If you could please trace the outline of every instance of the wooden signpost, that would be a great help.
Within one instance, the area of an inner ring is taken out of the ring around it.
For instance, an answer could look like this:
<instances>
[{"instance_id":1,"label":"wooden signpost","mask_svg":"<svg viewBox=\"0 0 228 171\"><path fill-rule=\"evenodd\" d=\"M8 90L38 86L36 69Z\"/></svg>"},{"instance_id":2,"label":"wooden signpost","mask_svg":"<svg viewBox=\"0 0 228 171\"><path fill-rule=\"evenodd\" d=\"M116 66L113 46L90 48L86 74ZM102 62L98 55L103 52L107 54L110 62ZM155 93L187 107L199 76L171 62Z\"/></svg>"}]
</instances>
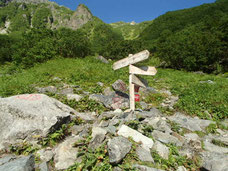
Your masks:
<instances>
[{"instance_id":1,"label":"wooden signpost","mask_svg":"<svg viewBox=\"0 0 228 171\"><path fill-rule=\"evenodd\" d=\"M148 86L147 83L147 81L135 75L149 75L151 76L156 75L157 71L155 67L141 67L139 68L135 66L132 65L135 64L144 60L148 59L150 54L148 50L145 50L141 52L134 55L131 55L128 57L118 61L113 64L113 69L116 70L120 69L124 67L129 66L129 88L130 94L129 92L130 102L130 108L133 112L135 109L135 86L137 86L145 88Z\"/></svg>"}]
</instances>

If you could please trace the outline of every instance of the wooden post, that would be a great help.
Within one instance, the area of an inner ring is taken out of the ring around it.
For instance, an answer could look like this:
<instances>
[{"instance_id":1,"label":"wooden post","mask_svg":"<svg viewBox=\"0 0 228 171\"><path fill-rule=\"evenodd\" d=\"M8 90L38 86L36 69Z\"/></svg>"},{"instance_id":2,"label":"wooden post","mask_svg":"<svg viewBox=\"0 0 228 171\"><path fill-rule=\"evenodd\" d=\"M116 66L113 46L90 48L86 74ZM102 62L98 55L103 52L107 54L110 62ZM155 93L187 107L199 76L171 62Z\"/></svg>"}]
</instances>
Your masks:
<instances>
[{"instance_id":1,"label":"wooden post","mask_svg":"<svg viewBox=\"0 0 228 171\"><path fill-rule=\"evenodd\" d=\"M135 109L135 97L134 86L136 86L132 83L133 75L134 74L130 74L129 77L129 94L130 104L130 108L133 112Z\"/></svg>"},{"instance_id":2,"label":"wooden post","mask_svg":"<svg viewBox=\"0 0 228 171\"><path fill-rule=\"evenodd\" d=\"M132 65L140 62L149 58L149 54L150 54L148 50L144 50L144 51L138 53L134 55L130 55L127 57L114 63L113 66L113 70L117 70L124 67L129 66L129 94L130 104L130 108L133 112L135 109L135 85L139 86L140 87L147 87L147 85L146 81L139 77L135 76L136 75L154 75L158 72L157 71L155 67L143 67L139 68L135 66Z\"/></svg>"}]
</instances>

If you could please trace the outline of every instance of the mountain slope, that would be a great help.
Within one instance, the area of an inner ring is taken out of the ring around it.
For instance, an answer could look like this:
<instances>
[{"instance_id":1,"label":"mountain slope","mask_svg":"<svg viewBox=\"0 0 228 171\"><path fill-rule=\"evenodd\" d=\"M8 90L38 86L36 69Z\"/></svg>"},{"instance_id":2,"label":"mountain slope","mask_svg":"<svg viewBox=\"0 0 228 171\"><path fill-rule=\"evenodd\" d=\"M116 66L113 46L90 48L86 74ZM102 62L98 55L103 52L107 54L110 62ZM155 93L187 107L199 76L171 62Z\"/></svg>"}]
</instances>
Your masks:
<instances>
[{"instance_id":1,"label":"mountain slope","mask_svg":"<svg viewBox=\"0 0 228 171\"><path fill-rule=\"evenodd\" d=\"M5 6L1 7L0 14L0 27L1 33L8 33L18 31L24 31L31 28L44 28L42 27L53 29L57 29L61 27L66 27L75 30L81 27L89 21L92 20L92 14L89 10L85 5L80 4L75 12L65 7L59 5L53 2L46 0L41 0L37 1L33 0L14 0L10 2L5 1Z\"/></svg>"},{"instance_id":2,"label":"mountain slope","mask_svg":"<svg viewBox=\"0 0 228 171\"><path fill-rule=\"evenodd\" d=\"M114 30L122 34L125 40L132 40L138 38L138 37L145 28L153 22L151 21L144 21L146 22L137 23L133 22L129 23L121 22L113 23L109 24L114 28Z\"/></svg>"}]
</instances>

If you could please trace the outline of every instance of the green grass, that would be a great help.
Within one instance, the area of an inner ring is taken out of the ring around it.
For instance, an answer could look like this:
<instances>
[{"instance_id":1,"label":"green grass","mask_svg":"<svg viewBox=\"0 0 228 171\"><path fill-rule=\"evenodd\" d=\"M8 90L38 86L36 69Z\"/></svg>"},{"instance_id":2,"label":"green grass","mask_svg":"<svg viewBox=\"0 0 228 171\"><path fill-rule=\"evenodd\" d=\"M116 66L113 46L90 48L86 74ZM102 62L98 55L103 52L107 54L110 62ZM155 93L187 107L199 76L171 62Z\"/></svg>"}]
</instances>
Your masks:
<instances>
[{"instance_id":1,"label":"green grass","mask_svg":"<svg viewBox=\"0 0 228 171\"><path fill-rule=\"evenodd\" d=\"M128 83L128 67L115 71L112 70L112 63L108 64L104 64L91 57L87 57L83 59L55 59L42 64L37 65L34 67L9 76L0 77L0 96L6 97L9 96L26 93L35 93L34 86L42 87L50 85L59 86L60 83L52 81L53 77L58 77L62 79L62 83L73 85L78 85L86 91L97 93L101 92L101 88L97 88L97 82L103 82L105 86L111 86L117 79L121 79L127 83ZM169 89L174 95L178 95L180 99L176 105L175 110L182 111L187 114L205 119L221 120L228 117L228 80L222 76L210 75L201 75L189 72L173 70L171 69L158 69L157 75L153 76L144 76L144 78L148 80L150 86L159 89ZM151 99L147 99L148 102L158 105L162 100L162 94L158 94L154 95L151 95ZM211 79L215 84L200 83L200 81L206 81ZM1 67L0 72L1 73L7 72L7 68ZM151 64L144 63L147 65L153 65ZM154 100L153 98L159 98Z\"/></svg>"}]
</instances>

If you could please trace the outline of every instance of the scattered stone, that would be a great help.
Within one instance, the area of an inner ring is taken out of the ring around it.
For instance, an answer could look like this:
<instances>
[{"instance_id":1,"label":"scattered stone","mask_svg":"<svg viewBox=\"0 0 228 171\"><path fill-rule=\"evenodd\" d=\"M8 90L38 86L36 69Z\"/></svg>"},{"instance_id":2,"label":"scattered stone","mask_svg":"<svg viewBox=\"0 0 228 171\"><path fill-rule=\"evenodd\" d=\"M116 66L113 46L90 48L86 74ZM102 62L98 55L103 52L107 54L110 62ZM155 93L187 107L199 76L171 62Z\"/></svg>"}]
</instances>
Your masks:
<instances>
[{"instance_id":1,"label":"scattered stone","mask_svg":"<svg viewBox=\"0 0 228 171\"><path fill-rule=\"evenodd\" d=\"M66 88L64 89L63 89L58 93L62 95L74 94L74 92L73 88Z\"/></svg>"},{"instance_id":2,"label":"scattered stone","mask_svg":"<svg viewBox=\"0 0 228 171\"><path fill-rule=\"evenodd\" d=\"M82 99L82 96L75 94L67 94L67 100L74 100L78 102L79 101Z\"/></svg>"},{"instance_id":3,"label":"scattered stone","mask_svg":"<svg viewBox=\"0 0 228 171\"><path fill-rule=\"evenodd\" d=\"M194 74L204 75L206 74L202 71L197 71L193 73L196 73Z\"/></svg>"},{"instance_id":4,"label":"scattered stone","mask_svg":"<svg viewBox=\"0 0 228 171\"><path fill-rule=\"evenodd\" d=\"M214 153L206 152L202 154L203 156L203 168L208 170L211 171L227 171L228 169L228 155L226 154Z\"/></svg>"},{"instance_id":5,"label":"scattered stone","mask_svg":"<svg viewBox=\"0 0 228 171\"><path fill-rule=\"evenodd\" d=\"M57 129L63 124L69 122L71 118L71 113L77 113L73 109L68 106L63 104L55 99L54 99L42 94L26 94L24 95L20 95L7 98L0 98L0 121L1 119L0 126L0 149L2 149L10 144L14 144L19 143L25 140L28 142L38 139L34 137L46 137L50 133L54 132Z\"/></svg>"},{"instance_id":6,"label":"scattered stone","mask_svg":"<svg viewBox=\"0 0 228 171\"><path fill-rule=\"evenodd\" d=\"M119 167L115 167L114 166L113 171L121 171L123 170Z\"/></svg>"},{"instance_id":7,"label":"scattered stone","mask_svg":"<svg viewBox=\"0 0 228 171\"><path fill-rule=\"evenodd\" d=\"M105 84L101 82L97 82L97 85L101 87L105 86L103 85Z\"/></svg>"},{"instance_id":8,"label":"scattered stone","mask_svg":"<svg viewBox=\"0 0 228 171\"><path fill-rule=\"evenodd\" d=\"M72 119L79 117L80 118L86 122L88 123L92 122L96 120L96 117L94 116L90 113L77 113L79 112L73 114L76 114L72 116Z\"/></svg>"},{"instance_id":9,"label":"scattered stone","mask_svg":"<svg viewBox=\"0 0 228 171\"><path fill-rule=\"evenodd\" d=\"M111 125L106 128L105 129L108 133L115 134L116 132L116 127Z\"/></svg>"},{"instance_id":10,"label":"scattered stone","mask_svg":"<svg viewBox=\"0 0 228 171\"><path fill-rule=\"evenodd\" d=\"M144 162L150 162L154 163L154 161L151 155L150 150L151 149L146 149L139 146L138 148L137 146L136 152L140 160Z\"/></svg>"},{"instance_id":11,"label":"scattered stone","mask_svg":"<svg viewBox=\"0 0 228 171\"><path fill-rule=\"evenodd\" d=\"M108 150L110 162L112 164L116 164L120 163L125 156L130 152L132 144L129 140L123 137L119 136L120 137L116 137L110 140L109 139L108 146Z\"/></svg>"},{"instance_id":12,"label":"scattered stone","mask_svg":"<svg viewBox=\"0 0 228 171\"><path fill-rule=\"evenodd\" d=\"M62 79L58 77L55 77L51 80L55 81L59 82L57 81L62 81Z\"/></svg>"},{"instance_id":13,"label":"scattered stone","mask_svg":"<svg viewBox=\"0 0 228 171\"><path fill-rule=\"evenodd\" d=\"M30 155L28 156L24 156L14 159L13 158L9 161L8 162L3 164L4 165L0 165L0 171L33 171L35 166L35 159L34 155Z\"/></svg>"},{"instance_id":14,"label":"scattered stone","mask_svg":"<svg viewBox=\"0 0 228 171\"><path fill-rule=\"evenodd\" d=\"M53 154L52 149L46 148L48 149L42 149L37 152L37 153L40 157L41 160L45 162L50 162L48 161L52 160L53 156L54 158L54 152Z\"/></svg>"},{"instance_id":15,"label":"scattered stone","mask_svg":"<svg viewBox=\"0 0 228 171\"><path fill-rule=\"evenodd\" d=\"M146 110L148 108L148 104L142 101L141 100L140 105L142 109L142 110Z\"/></svg>"},{"instance_id":16,"label":"scattered stone","mask_svg":"<svg viewBox=\"0 0 228 171\"><path fill-rule=\"evenodd\" d=\"M136 164L132 166L140 171L165 171L163 170L158 169L145 166Z\"/></svg>"},{"instance_id":17,"label":"scattered stone","mask_svg":"<svg viewBox=\"0 0 228 171\"><path fill-rule=\"evenodd\" d=\"M228 148L222 147L220 147L211 143L207 141L204 141L204 149L210 152L221 153L228 153Z\"/></svg>"},{"instance_id":18,"label":"scattered stone","mask_svg":"<svg viewBox=\"0 0 228 171\"><path fill-rule=\"evenodd\" d=\"M127 90L127 85L125 84L126 83L121 80L117 80L116 82L112 84L112 86L115 91L126 92Z\"/></svg>"},{"instance_id":19,"label":"scattered stone","mask_svg":"<svg viewBox=\"0 0 228 171\"><path fill-rule=\"evenodd\" d=\"M155 123L157 124L151 124L151 120L149 123L152 127L153 126L154 129L164 132L169 134L173 132L171 129L171 127L166 121L161 118L159 118L158 122Z\"/></svg>"},{"instance_id":20,"label":"scattered stone","mask_svg":"<svg viewBox=\"0 0 228 171\"><path fill-rule=\"evenodd\" d=\"M212 123L215 123L212 121L199 119L198 117L191 118L193 117L183 115L183 114L178 112L174 115L169 117L170 120L179 124L180 124L180 126L190 130L193 131L202 131Z\"/></svg>"},{"instance_id":21,"label":"scattered stone","mask_svg":"<svg viewBox=\"0 0 228 171\"><path fill-rule=\"evenodd\" d=\"M109 123L109 121L106 121L102 120L99 125L99 127L108 127Z\"/></svg>"},{"instance_id":22,"label":"scattered stone","mask_svg":"<svg viewBox=\"0 0 228 171\"><path fill-rule=\"evenodd\" d=\"M143 135L137 131L125 125L122 125L117 133L117 134L122 136L126 138L132 137L135 142L143 144L142 145L142 147L147 149L148 147L149 149L152 148L153 144L154 144L153 140Z\"/></svg>"},{"instance_id":23,"label":"scattered stone","mask_svg":"<svg viewBox=\"0 0 228 171\"><path fill-rule=\"evenodd\" d=\"M187 171L187 169L183 166L179 166L177 170L178 171Z\"/></svg>"},{"instance_id":24,"label":"scattered stone","mask_svg":"<svg viewBox=\"0 0 228 171\"><path fill-rule=\"evenodd\" d=\"M102 56L98 56L97 59L103 63L108 64L109 62L107 59Z\"/></svg>"},{"instance_id":25,"label":"scattered stone","mask_svg":"<svg viewBox=\"0 0 228 171\"><path fill-rule=\"evenodd\" d=\"M172 143L178 146L182 146L183 143L179 141L176 137L169 135L171 134L161 132L161 131L154 130L152 133L153 138L154 138L159 141L163 143L168 144Z\"/></svg>"},{"instance_id":26,"label":"scattered stone","mask_svg":"<svg viewBox=\"0 0 228 171\"><path fill-rule=\"evenodd\" d=\"M106 96L110 96L116 93L110 89L112 88L108 87L104 89L103 94Z\"/></svg>"},{"instance_id":27,"label":"scattered stone","mask_svg":"<svg viewBox=\"0 0 228 171\"><path fill-rule=\"evenodd\" d=\"M155 142L152 149L156 151L161 157L168 160L169 156L169 148L158 141L155 141Z\"/></svg>"},{"instance_id":28,"label":"scattered stone","mask_svg":"<svg viewBox=\"0 0 228 171\"><path fill-rule=\"evenodd\" d=\"M64 142L60 143L54 151L55 155L54 159L55 165L55 167L57 170L61 170L66 169L73 165L77 160L77 157L78 149L74 147L74 144L81 139L80 138L79 136L70 136L72 137L68 137Z\"/></svg>"},{"instance_id":29,"label":"scattered stone","mask_svg":"<svg viewBox=\"0 0 228 171\"><path fill-rule=\"evenodd\" d=\"M74 125L74 126L70 128L70 132L74 135L77 135L85 129L85 126L83 125Z\"/></svg>"},{"instance_id":30,"label":"scattered stone","mask_svg":"<svg viewBox=\"0 0 228 171\"><path fill-rule=\"evenodd\" d=\"M116 115L117 114L122 114L124 112L120 109L116 109L113 113Z\"/></svg>"},{"instance_id":31,"label":"scattered stone","mask_svg":"<svg viewBox=\"0 0 228 171\"><path fill-rule=\"evenodd\" d=\"M200 137L195 133L187 133L189 134L185 134L184 137L188 140L200 140Z\"/></svg>"},{"instance_id":32,"label":"scattered stone","mask_svg":"<svg viewBox=\"0 0 228 171\"><path fill-rule=\"evenodd\" d=\"M102 145L103 141L105 140L105 136L107 133L108 132L104 129L99 127L93 127L92 130L92 140L90 142L90 148L95 149Z\"/></svg>"},{"instance_id":33,"label":"scattered stone","mask_svg":"<svg viewBox=\"0 0 228 171\"><path fill-rule=\"evenodd\" d=\"M49 86L47 87L41 88L37 87L35 88L38 92L39 93L45 94L46 93L52 93L53 94L57 93L57 88L53 86Z\"/></svg>"},{"instance_id":34,"label":"scattered stone","mask_svg":"<svg viewBox=\"0 0 228 171\"><path fill-rule=\"evenodd\" d=\"M40 171L50 171L48 166L47 162L42 162L39 166Z\"/></svg>"},{"instance_id":35,"label":"scattered stone","mask_svg":"<svg viewBox=\"0 0 228 171\"><path fill-rule=\"evenodd\" d=\"M207 83L208 84L214 84L216 83L210 80L206 80L208 81L200 81L201 84Z\"/></svg>"},{"instance_id":36,"label":"scattered stone","mask_svg":"<svg viewBox=\"0 0 228 171\"><path fill-rule=\"evenodd\" d=\"M169 110L174 110L174 106L177 102L179 99L179 97L175 96L171 96L173 95L170 96L164 100L162 104L160 105L163 107L171 109Z\"/></svg>"}]
</instances>

